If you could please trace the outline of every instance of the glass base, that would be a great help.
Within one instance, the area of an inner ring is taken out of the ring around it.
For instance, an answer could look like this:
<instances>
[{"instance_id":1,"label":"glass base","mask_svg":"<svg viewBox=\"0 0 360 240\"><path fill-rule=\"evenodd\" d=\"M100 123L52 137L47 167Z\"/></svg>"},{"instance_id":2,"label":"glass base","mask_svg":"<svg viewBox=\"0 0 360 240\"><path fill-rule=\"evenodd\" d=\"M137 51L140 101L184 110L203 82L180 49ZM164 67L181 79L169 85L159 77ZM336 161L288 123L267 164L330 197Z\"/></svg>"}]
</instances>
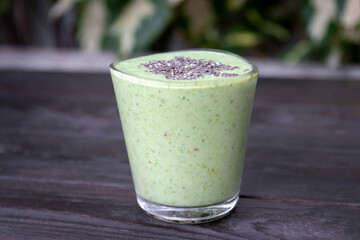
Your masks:
<instances>
[{"instance_id":1,"label":"glass base","mask_svg":"<svg viewBox=\"0 0 360 240\"><path fill-rule=\"evenodd\" d=\"M238 195L229 200L213 205L204 206L200 207L175 207L163 205L148 201L137 194L137 201L141 208L148 214L160 220L170 222L182 224L196 224L208 222L216 220L221 218L227 215L235 206L239 198Z\"/></svg>"}]
</instances>

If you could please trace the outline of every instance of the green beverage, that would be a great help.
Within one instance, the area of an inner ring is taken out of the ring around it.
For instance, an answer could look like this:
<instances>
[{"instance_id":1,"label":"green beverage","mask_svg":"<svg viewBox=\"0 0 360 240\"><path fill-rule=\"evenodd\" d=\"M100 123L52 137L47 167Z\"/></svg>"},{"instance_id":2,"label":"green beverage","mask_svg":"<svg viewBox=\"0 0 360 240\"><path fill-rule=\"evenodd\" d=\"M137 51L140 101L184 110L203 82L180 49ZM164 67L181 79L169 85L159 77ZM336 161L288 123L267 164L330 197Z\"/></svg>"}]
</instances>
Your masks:
<instances>
[{"instance_id":1,"label":"green beverage","mask_svg":"<svg viewBox=\"0 0 360 240\"><path fill-rule=\"evenodd\" d=\"M237 203L240 188L247 136L258 73L255 66L242 58L227 52L208 50L189 50L157 54L126 60L111 65L111 72L133 178L139 204L145 211L163 220L194 223L209 221L226 215Z\"/></svg>"}]
</instances>

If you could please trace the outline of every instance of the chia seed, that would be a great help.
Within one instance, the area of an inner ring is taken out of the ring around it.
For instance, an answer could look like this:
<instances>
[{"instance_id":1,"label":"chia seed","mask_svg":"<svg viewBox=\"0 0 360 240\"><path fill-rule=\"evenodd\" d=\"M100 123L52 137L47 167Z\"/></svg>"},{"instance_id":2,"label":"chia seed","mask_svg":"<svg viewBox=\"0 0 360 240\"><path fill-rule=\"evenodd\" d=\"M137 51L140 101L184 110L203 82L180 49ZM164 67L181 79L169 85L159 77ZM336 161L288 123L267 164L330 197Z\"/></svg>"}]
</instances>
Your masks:
<instances>
[{"instance_id":1,"label":"chia seed","mask_svg":"<svg viewBox=\"0 0 360 240\"><path fill-rule=\"evenodd\" d=\"M239 76L239 74L222 72L237 69L240 67L227 65L211 60L207 61L203 59L195 59L184 57L175 57L170 60L164 60L150 61L141 65L145 66L149 71L155 74L159 74L164 75L166 79L177 80L192 80L202 78L206 76L227 77L234 77Z\"/></svg>"}]
</instances>

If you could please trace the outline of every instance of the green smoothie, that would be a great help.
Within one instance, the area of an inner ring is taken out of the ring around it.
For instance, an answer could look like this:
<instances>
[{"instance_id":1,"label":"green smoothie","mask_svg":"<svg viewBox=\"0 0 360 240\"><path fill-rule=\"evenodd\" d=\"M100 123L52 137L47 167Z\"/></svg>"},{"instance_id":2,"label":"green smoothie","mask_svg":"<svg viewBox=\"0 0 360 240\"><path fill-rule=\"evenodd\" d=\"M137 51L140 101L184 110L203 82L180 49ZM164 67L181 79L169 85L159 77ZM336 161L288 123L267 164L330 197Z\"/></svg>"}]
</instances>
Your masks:
<instances>
[{"instance_id":1,"label":"green smoothie","mask_svg":"<svg viewBox=\"0 0 360 240\"><path fill-rule=\"evenodd\" d=\"M239 194L247 136L257 78L257 71L255 67L245 60L235 55L218 51L202 50L190 50L151 55L127 60L114 64L111 69L112 78L119 110L135 188L138 195L151 202L168 206L183 207L206 206L222 202L235 197ZM224 71L219 76L207 75L192 80L180 79L174 80L150 71L144 64L153 61L174 59L180 57L226 64L237 68Z\"/></svg>"}]
</instances>

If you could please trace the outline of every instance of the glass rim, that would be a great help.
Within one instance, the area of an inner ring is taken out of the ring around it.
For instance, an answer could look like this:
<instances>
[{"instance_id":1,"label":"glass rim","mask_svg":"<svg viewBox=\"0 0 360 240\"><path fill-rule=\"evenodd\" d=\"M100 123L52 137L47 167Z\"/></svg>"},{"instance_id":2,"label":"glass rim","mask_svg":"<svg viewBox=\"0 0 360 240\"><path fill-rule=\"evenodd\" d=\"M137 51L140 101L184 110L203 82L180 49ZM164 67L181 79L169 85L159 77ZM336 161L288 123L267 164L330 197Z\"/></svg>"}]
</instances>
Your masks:
<instances>
[{"instance_id":1,"label":"glass rim","mask_svg":"<svg viewBox=\"0 0 360 240\"><path fill-rule=\"evenodd\" d=\"M239 81L255 79L258 75L258 71L257 67L253 63L246 59L238 55L231 52L216 49L200 48L195 48L191 49L188 49L173 51L143 55L145 56L161 54L166 53L187 52L192 51L201 51L214 52L231 55L242 60L247 63L252 67L251 71L246 73L240 74L236 77L224 79L224 78L220 79L202 80L173 80L169 79L161 80L147 79L139 77L134 76L128 73L126 73L116 68L115 69L115 64L134 58L125 59L111 63L109 67L111 72L122 79L125 80L143 85L158 87L166 87L173 88L180 87L178 88L191 87L208 87L215 83L224 82L229 83L238 82L240 77L242 79Z\"/></svg>"}]
</instances>

